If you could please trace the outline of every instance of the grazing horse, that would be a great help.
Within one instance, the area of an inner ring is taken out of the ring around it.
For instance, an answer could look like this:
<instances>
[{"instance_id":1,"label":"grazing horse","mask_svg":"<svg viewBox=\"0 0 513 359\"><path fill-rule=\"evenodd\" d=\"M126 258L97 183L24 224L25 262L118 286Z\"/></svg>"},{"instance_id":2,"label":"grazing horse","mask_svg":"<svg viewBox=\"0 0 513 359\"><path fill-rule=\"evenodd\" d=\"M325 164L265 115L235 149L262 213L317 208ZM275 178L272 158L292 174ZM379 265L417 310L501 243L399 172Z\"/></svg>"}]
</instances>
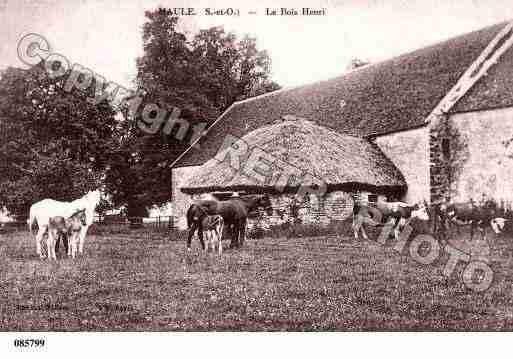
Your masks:
<instances>
[{"instance_id":1,"label":"grazing horse","mask_svg":"<svg viewBox=\"0 0 513 359\"><path fill-rule=\"evenodd\" d=\"M401 228L405 226L407 220L410 219L417 218L423 221L429 221L429 216L425 205L418 205L420 204L411 205L401 202L390 202L378 201L376 207L364 205L355 204L353 208L353 228L355 239L359 239L358 235L361 229L364 239L369 239L364 229L363 224L368 224L375 227L393 221L394 223L394 236L396 240L399 238L399 232Z\"/></svg>"},{"instance_id":2,"label":"grazing horse","mask_svg":"<svg viewBox=\"0 0 513 359\"><path fill-rule=\"evenodd\" d=\"M186 215L189 229L189 233L186 247L190 250L191 240L194 233L198 229L198 236L203 249L204 249L202 222L203 217L209 215L220 215L223 219L226 226L231 229L232 233L230 248L236 248L243 245L245 238L246 227L248 214L253 210L259 207L264 208L269 216L272 210L270 201L268 196L264 195L249 195L247 196L232 198L223 201L211 200L198 200L189 208Z\"/></svg>"},{"instance_id":3,"label":"grazing horse","mask_svg":"<svg viewBox=\"0 0 513 359\"><path fill-rule=\"evenodd\" d=\"M496 207L493 202L488 201L481 205L477 205L472 202L468 203L451 203L441 205L441 211L443 219L442 223L447 229L451 223L452 224L457 225L458 231L461 226L470 225L470 240L472 240L474 232L476 228L481 232L483 241L486 239L486 229L489 224L496 234L500 234L504 227L506 220L498 216Z\"/></svg>"},{"instance_id":4,"label":"grazing horse","mask_svg":"<svg viewBox=\"0 0 513 359\"><path fill-rule=\"evenodd\" d=\"M73 215L69 218L65 218L60 216L49 218L47 245L49 259L56 259L56 253L55 249L56 245L55 241L61 237L70 235L71 237L69 240L70 244L67 248L67 255L75 259L77 252L80 232L82 227L86 225L86 221L85 210L81 210Z\"/></svg>"},{"instance_id":5,"label":"grazing horse","mask_svg":"<svg viewBox=\"0 0 513 359\"><path fill-rule=\"evenodd\" d=\"M63 202L50 199L44 199L34 204L30 207L28 224L30 232L33 236L32 227L35 221L38 225L39 229L35 236L36 244L36 250L38 255L43 258L41 250L41 240L48 227L50 218L55 217L62 217L67 218L80 211L85 210L86 222L79 233L79 253L82 254L85 237L88 229L94 220L94 211L100 200L100 192L96 190L87 193L85 196L71 202Z\"/></svg>"}]
</instances>

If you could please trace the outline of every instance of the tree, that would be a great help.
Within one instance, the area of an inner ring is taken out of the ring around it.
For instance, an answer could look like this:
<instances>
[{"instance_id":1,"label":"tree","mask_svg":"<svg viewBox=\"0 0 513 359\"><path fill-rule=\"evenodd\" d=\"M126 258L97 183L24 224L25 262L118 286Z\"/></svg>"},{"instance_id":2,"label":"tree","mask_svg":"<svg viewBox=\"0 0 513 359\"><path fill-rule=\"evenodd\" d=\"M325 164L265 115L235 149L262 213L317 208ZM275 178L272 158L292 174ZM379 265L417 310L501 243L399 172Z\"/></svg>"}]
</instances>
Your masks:
<instances>
[{"instance_id":1,"label":"tree","mask_svg":"<svg viewBox=\"0 0 513 359\"><path fill-rule=\"evenodd\" d=\"M108 154L111 148L117 125L114 111L105 101L95 106L84 99L88 94L75 90L68 92L62 90L66 75L55 79L49 78L42 63L28 70L9 68L3 72L0 81L0 126L2 136L0 142L0 207L4 206L15 216L27 217L29 205L44 198L53 198L59 200L69 201L84 195L88 190L100 188Z\"/></svg>"},{"instance_id":2,"label":"tree","mask_svg":"<svg viewBox=\"0 0 513 359\"><path fill-rule=\"evenodd\" d=\"M183 138L176 138L177 127L167 136L161 130L154 134L138 133L136 127L132 126L120 147L118 158L122 159L107 173L107 185L114 193L113 199L116 204L126 204L138 197L146 206L164 204L171 199L171 165L175 159L189 147L193 133L194 126L209 125L235 101L278 89L279 85L269 80L271 63L267 53L257 49L256 40L247 36L239 40L231 33L226 33L221 26L199 31L189 42L186 36L177 29L179 18L174 16L170 9L159 8L145 13L147 20L143 27L143 41L144 55L137 59L137 86L145 90L142 103L137 112L125 111L127 120L133 123L141 118L141 112L145 104L155 103L170 113L175 108L180 109L180 118L186 119L191 126ZM133 179L137 179L137 185L133 184Z\"/></svg>"}]
</instances>

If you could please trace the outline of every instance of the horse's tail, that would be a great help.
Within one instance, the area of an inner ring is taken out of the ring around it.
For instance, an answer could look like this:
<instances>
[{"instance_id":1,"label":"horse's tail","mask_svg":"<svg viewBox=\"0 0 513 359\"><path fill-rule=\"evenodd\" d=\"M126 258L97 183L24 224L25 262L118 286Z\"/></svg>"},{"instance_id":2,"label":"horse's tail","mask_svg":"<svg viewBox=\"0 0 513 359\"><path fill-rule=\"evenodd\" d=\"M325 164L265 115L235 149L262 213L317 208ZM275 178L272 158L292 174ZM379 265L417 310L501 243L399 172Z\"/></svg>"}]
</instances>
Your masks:
<instances>
[{"instance_id":1,"label":"horse's tail","mask_svg":"<svg viewBox=\"0 0 513 359\"><path fill-rule=\"evenodd\" d=\"M193 216L192 212L192 208L194 205L194 204L190 206L187 211L186 214L187 228L190 229L192 225L192 216Z\"/></svg>"}]
</instances>

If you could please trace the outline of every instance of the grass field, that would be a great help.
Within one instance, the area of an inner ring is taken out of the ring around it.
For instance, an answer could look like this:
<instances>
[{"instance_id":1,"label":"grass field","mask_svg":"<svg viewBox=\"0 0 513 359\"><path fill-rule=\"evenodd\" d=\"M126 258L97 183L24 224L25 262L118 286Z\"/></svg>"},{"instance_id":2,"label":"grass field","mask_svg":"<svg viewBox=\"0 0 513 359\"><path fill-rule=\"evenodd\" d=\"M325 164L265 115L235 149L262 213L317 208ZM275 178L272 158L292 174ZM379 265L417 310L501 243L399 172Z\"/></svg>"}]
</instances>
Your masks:
<instances>
[{"instance_id":1,"label":"grass field","mask_svg":"<svg viewBox=\"0 0 513 359\"><path fill-rule=\"evenodd\" d=\"M513 265L510 238L500 237L491 241L490 263L496 275L491 289L484 293L474 293L462 284L458 272L449 279L442 275L443 264L427 266L418 264L407 256L401 256L389 247L383 247L372 241L354 242L347 235L316 237L248 240L242 250L226 250L221 257L200 252L195 240L192 253L186 253L184 241L170 241L158 234L149 238L145 235L90 235L87 239L85 256L76 260L66 259L50 262L36 257L34 244L25 232L0 236L0 329L4 331L34 331L133 330L137 331L214 330L300 330L513 330L513 306L512 291Z\"/></svg>"}]
</instances>

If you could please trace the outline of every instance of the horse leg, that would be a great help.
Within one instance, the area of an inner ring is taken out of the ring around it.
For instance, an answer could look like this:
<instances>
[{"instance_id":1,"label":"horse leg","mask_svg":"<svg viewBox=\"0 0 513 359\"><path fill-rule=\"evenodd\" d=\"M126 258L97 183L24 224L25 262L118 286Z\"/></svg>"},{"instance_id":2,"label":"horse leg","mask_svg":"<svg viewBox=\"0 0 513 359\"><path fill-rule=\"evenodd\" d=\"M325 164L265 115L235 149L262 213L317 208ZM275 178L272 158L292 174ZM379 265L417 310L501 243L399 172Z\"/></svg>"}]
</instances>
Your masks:
<instances>
[{"instance_id":1,"label":"horse leg","mask_svg":"<svg viewBox=\"0 0 513 359\"><path fill-rule=\"evenodd\" d=\"M359 240L358 235L359 228L357 220L355 216L353 216L353 221L352 226L355 240Z\"/></svg>"},{"instance_id":2,"label":"horse leg","mask_svg":"<svg viewBox=\"0 0 513 359\"><path fill-rule=\"evenodd\" d=\"M47 228L46 226L40 226L36 235L36 253L40 256L38 257L43 258L43 256L41 246L42 240Z\"/></svg>"},{"instance_id":3,"label":"horse leg","mask_svg":"<svg viewBox=\"0 0 513 359\"><path fill-rule=\"evenodd\" d=\"M222 255L222 249L223 251L222 244L222 240L223 226L221 225L218 232L217 232L218 250L218 254L221 255Z\"/></svg>"},{"instance_id":4,"label":"horse leg","mask_svg":"<svg viewBox=\"0 0 513 359\"><path fill-rule=\"evenodd\" d=\"M76 255L76 245L79 243L76 243L78 239L77 236L78 233L74 232L71 234L71 238L69 239L68 248L68 256L74 259Z\"/></svg>"},{"instance_id":5,"label":"horse leg","mask_svg":"<svg viewBox=\"0 0 513 359\"><path fill-rule=\"evenodd\" d=\"M48 258L49 260L54 259L56 259L55 252L55 239L54 235L53 230L48 230L48 234L47 241L46 240L47 246Z\"/></svg>"},{"instance_id":6,"label":"horse leg","mask_svg":"<svg viewBox=\"0 0 513 359\"><path fill-rule=\"evenodd\" d=\"M239 243L238 240L239 231L238 228L239 224L236 220L232 225L231 231L232 233L232 238L230 246L230 248L237 248Z\"/></svg>"},{"instance_id":7,"label":"horse leg","mask_svg":"<svg viewBox=\"0 0 513 359\"><path fill-rule=\"evenodd\" d=\"M364 228L365 228L364 224L365 218L363 217L358 217L356 221L355 239L358 240L359 238L358 233L361 231L364 240L368 240L368 236Z\"/></svg>"},{"instance_id":8,"label":"horse leg","mask_svg":"<svg viewBox=\"0 0 513 359\"><path fill-rule=\"evenodd\" d=\"M363 222L361 225L361 229L362 235L364 239L364 240L368 240L369 239L367 234L364 228Z\"/></svg>"},{"instance_id":9,"label":"horse leg","mask_svg":"<svg viewBox=\"0 0 513 359\"><path fill-rule=\"evenodd\" d=\"M213 229L210 233L210 241L212 253L215 253L216 238L217 238L215 229Z\"/></svg>"},{"instance_id":10,"label":"horse leg","mask_svg":"<svg viewBox=\"0 0 513 359\"><path fill-rule=\"evenodd\" d=\"M247 220L245 219L243 220L241 220L239 227L239 241L240 247L242 247L245 241L246 237L246 230Z\"/></svg>"},{"instance_id":11,"label":"horse leg","mask_svg":"<svg viewBox=\"0 0 513 359\"><path fill-rule=\"evenodd\" d=\"M70 244L69 246L70 239L68 235L68 233L62 233L61 236L63 243L65 251L65 255L68 255L69 257L70 251Z\"/></svg>"},{"instance_id":12,"label":"horse leg","mask_svg":"<svg viewBox=\"0 0 513 359\"><path fill-rule=\"evenodd\" d=\"M187 241L187 250L191 251L191 241L195 231L196 231L197 227L197 222L193 222L189 230Z\"/></svg>"},{"instance_id":13,"label":"horse leg","mask_svg":"<svg viewBox=\"0 0 513 359\"><path fill-rule=\"evenodd\" d=\"M359 240L359 238L358 234L360 230L361 225L355 225L353 228L354 236L355 240Z\"/></svg>"},{"instance_id":14,"label":"horse leg","mask_svg":"<svg viewBox=\"0 0 513 359\"><path fill-rule=\"evenodd\" d=\"M399 241L400 232L400 228L403 224L404 219L403 218L399 218L395 224L394 227L394 239L397 241Z\"/></svg>"},{"instance_id":15,"label":"horse leg","mask_svg":"<svg viewBox=\"0 0 513 359\"><path fill-rule=\"evenodd\" d=\"M203 237L203 232L204 232L201 221L198 225L199 226L198 231L198 236L201 246L202 249L205 250L205 245Z\"/></svg>"},{"instance_id":16,"label":"horse leg","mask_svg":"<svg viewBox=\"0 0 513 359\"><path fill-rule=\"evenodd\" d=\"M59 253L60 246L60 242L62 237L62 233L58 232L55 240L55 252L58 253Z\"/></svg>"},{"instance_id":17,"label":"horse leg","mask_svg":"<svg viewBox=\"0 0 513 359\"><path fill-rule=\"evenodd\" d=\"M78 251L80 255L82 255L85 241L86 235L90 226L88 223L87 225L83 226L79 232L79 242Z\"/></svg>"},{"instance_id":18,"label":"horse leg","mask_svg":"<svg viewBox=\"0 0 513 359\"><path fill-rule=\"evenodd\" d=\"M213 242L212 233L210 229L206 231L205 232L205 237L206 235L205 241L206 239L206 244L203 249L205 253L207 253L209 249L209 247L214 245Z\"/></svg>"}]
</instances>

